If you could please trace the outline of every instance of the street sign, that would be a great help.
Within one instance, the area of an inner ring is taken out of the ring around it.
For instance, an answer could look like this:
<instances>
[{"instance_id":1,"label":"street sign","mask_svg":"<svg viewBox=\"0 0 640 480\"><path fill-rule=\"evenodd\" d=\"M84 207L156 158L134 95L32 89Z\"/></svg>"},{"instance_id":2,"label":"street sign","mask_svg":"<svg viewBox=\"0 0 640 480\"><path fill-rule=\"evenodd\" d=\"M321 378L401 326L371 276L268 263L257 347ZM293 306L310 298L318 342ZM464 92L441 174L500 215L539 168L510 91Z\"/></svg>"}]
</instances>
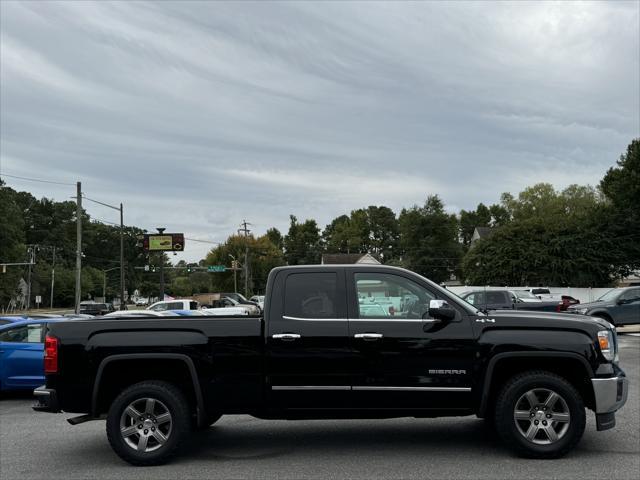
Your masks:
<instances>
[{"instance_id":1,"label":"street sign","mask_svg":"<svg viewBox=\"0 0 640 480\"><path fill-rule=\"evenodd\" d=\"M166 233L164 234L144 234L142 245L144 250L149 251L184 251L184 233Z\"/></svg>"},{"instance_id":2,"label":"street sign","mask_svg":"<svg viewBox=\"0 0 640 480\"><path fill-rule=\"evenodd\" d=\"M42 297L40 295L36 295L38 296L35 296L35 303L38 304L42 303Z\"/></svg>"},{"instance_id":3,"label":"street sign","mask_svg":"<svg viewBox=\"0 0 640 480\"><path fill-rule=\"evenodd\" d=\"M223 265L211 265L207 267L207 271L210 272L224 272L226 271L226 267Z\"/></svg>"}]
</instances>

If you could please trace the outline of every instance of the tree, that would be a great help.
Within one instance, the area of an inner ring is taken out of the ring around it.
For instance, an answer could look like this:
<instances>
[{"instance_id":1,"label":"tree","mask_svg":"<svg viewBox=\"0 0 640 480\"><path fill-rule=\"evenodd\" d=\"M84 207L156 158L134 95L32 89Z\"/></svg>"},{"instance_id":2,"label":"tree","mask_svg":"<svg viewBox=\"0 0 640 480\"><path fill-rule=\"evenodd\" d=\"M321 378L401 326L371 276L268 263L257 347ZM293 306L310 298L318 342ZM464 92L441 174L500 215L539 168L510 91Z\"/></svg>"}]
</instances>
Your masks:
<instances>
[{"instance_id":1,"label":"tree","mask_svg":"<svg viewBox=\"0 0 640 480\"><path fill-rule=\"evenodd\" d=\"M618 247L603 228L604 212L601 197L593 187L572 185L559 193L550 184L537 184L524 190L516 198L509 194L502 194L502 205L512 220L495 229L491 237L480 240L465 256L462 267L467 283L483 285L532 285L597 286L609 285L619 271L612 260L619 255Z\"/></svg>"},{"instance_id":2,"label":"tree","mask_svg":"<svg viewBox=\"0 0 640 480\"><path fill-rule=\"evenodd\" d=\"M0 263L17 263L26 261L26 251L25 242L24 221L20 207L16 201L16 192L8 187L0 180L0 222ZM18 283L25 269L19 266L8 266L5 273L0 273L0 308L6 308L10 300L16 295Z\"/></svg>"},{"instance_id":3,"label":"tree","mask_svg":"<svg viewBox=\"0 0 640 480\"><path fill-rule=\"evenodd\" d=\"M428 197L423 207L414 206L410 209L403 209L399 217L400 250L402 254L402 265L433 280L439 283L449 279L457 270L461 255L461 246L458 240L458 222L455 215L449 214L444 210L444 204L436 194Z\"/></svg>"},{"instance_id":4,"label":"tree","mask_svg":"<svg viewBox=\"0 0 640 480\"><path fill-rule=\"evenodd\" d=\"M323 239L325 250L329 253L369 253L381 261L390 259L395 255L398 239L398 223L394 212L386 206L370 206L365 209L357 209L352 211L350 216L342 215L334 219L325 229L323 233Z\"/></svg>"},{"instance_id":5,"label":"tree","mask_svg":"<svg viewBox=\"0 0 640 480\"><path fill-rule=\"evenodd\" d=\"M248 243L249 249L249 288L251 292L264 292L268 275L271 269L284 264L283 252L271 241L272 235L268 233L257 238L252 235L247 236L233 235L227 238L226 242L215 247L210 251L205 259L204 264L209 265L219 264L224 265L230 265L232 258L243 261L244 257L245 247ZM232 271L227 272L207 274L210 279L210 290L217 291L234 291L234 275Z\"/></svg>"},{"instance_id":6,"label":"tree","mask_svg":"<svg viewBox=\"0 0 640 480\"><path fill-rule=\"evenodd\" d=\"M319 229L315 220L308 219L303 223L299 223L295 216L291 214L289 231L284 239L284 251L285 259L289 265L308 264L319 264L321 252L321 241Z\"/></svg>"},{"instance_id":7,"label":"tree","mask_svg":"<svg viewBox=\"0 0 640 480\"><path fill-rule=\"evenodd\" d=\"M606 213L606 222L603 226L608 232L610 236L616 240L620 250L620 257L610 260L617 263L620 275L627 275L632 271L640 269L640 138L636 138L628 145L626 153L621 156L616 165L608 170L600 184L600 188L607 200Z\"/></svg>"}]
</instances>

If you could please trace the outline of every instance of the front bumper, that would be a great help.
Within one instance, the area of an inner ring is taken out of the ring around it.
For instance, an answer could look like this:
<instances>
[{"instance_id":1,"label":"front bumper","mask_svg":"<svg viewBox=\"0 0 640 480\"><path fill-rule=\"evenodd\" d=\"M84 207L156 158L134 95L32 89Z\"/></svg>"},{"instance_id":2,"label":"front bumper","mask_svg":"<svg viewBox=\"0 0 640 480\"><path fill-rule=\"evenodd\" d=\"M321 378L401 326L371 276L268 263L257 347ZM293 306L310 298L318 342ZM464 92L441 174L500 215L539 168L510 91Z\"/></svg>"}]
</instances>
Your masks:
<instances>
[{"instance_id":1,"label":"front bumper","mask_svg":"<svg viewBox=\"0 0 640 480\"><path fill-rule=\"evenodd\" d=\"M614 427L616 423L615 418L615 412L621 408L626 402L628 395L628 380L624 374L609 378L591 378L594 394L597 431L601 431L606 430Z\"/></svg>"},{"instance_id":2,"label":"front bumper","mask_svg":"<svg viewBox=\"0 0 640 480\"><path fill-rule=\"evenodd\" d=\"M595 411L597 414L604 413L611 413L616 411L622 407L626 402L628 395L628 379L624 376L618 376L609 378L591 378L594 393L595 405Z\"/></svg>"},{"instance_id":3,"label":"front bumper","mask_svg":"<svg viewBox=\"0 0 640 480\"><path fill-rule=\"evenodd\" d=\"M32 406L33 410L47 412L56 413L60 412L60 410L57 397L56 390L52 389L48 389L43 386L36 388L33 393L36 398L37 402L36 404Z\"/></svg>"}]
</instances>

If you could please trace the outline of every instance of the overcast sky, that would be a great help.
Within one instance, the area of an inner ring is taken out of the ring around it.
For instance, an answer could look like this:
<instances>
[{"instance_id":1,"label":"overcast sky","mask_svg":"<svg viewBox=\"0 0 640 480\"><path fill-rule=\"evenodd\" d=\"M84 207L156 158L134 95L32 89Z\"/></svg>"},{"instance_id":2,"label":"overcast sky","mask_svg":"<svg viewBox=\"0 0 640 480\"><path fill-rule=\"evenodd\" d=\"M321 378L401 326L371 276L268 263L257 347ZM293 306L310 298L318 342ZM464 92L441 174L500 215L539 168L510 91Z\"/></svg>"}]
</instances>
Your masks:
<instances>
[{"instance_id":1,"label":"overcast sky","mask_svg":"<svg viewBox=\"0 0 640 480\"><path fill-rule=\"evenodd\" d=\"M451 211L497 201L502 191L518 192L534 182L547 181L560 188L572 183L595 185L640 130L640 22L638 1L550 3L424 2L417 3L205 2L200 3L2 2L1 8L1 173L64 182L82 181L87 196L110 203L125 203L125 222L150 229L159 225L201 240L223 241L245 217L259 235L272 225L286 232L289 214L317 219L322 228L335 216L363 206L384 204L396 210L422 202L430 194L439 194ZM74 186L51 185L6 178L9 186L62 201L75 193ZM212 245L188 243L186 252L178 257L198 261ZM117 212L88 203L90 215L117 222Z\"/></svg>"}]
</instances>

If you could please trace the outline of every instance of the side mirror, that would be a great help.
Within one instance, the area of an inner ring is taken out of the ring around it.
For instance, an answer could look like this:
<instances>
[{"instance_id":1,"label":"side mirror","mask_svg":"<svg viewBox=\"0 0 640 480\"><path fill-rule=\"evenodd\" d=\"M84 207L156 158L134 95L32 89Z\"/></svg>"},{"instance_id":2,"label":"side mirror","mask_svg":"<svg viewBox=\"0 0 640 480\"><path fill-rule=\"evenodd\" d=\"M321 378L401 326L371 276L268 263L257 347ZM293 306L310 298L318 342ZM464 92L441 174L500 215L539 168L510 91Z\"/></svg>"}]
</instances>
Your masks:
<instances>
[{"instance_id":1,"label":"side mirror","mask_svg":"<svg viewBox=\"0 0 640 480\"><path fill-rule=\"evenodd\" d=\"M428 314L433 318L445 321L451 320L455 318L456 312L445 300L430 300Z\"/></svg>"}]
</instances>

